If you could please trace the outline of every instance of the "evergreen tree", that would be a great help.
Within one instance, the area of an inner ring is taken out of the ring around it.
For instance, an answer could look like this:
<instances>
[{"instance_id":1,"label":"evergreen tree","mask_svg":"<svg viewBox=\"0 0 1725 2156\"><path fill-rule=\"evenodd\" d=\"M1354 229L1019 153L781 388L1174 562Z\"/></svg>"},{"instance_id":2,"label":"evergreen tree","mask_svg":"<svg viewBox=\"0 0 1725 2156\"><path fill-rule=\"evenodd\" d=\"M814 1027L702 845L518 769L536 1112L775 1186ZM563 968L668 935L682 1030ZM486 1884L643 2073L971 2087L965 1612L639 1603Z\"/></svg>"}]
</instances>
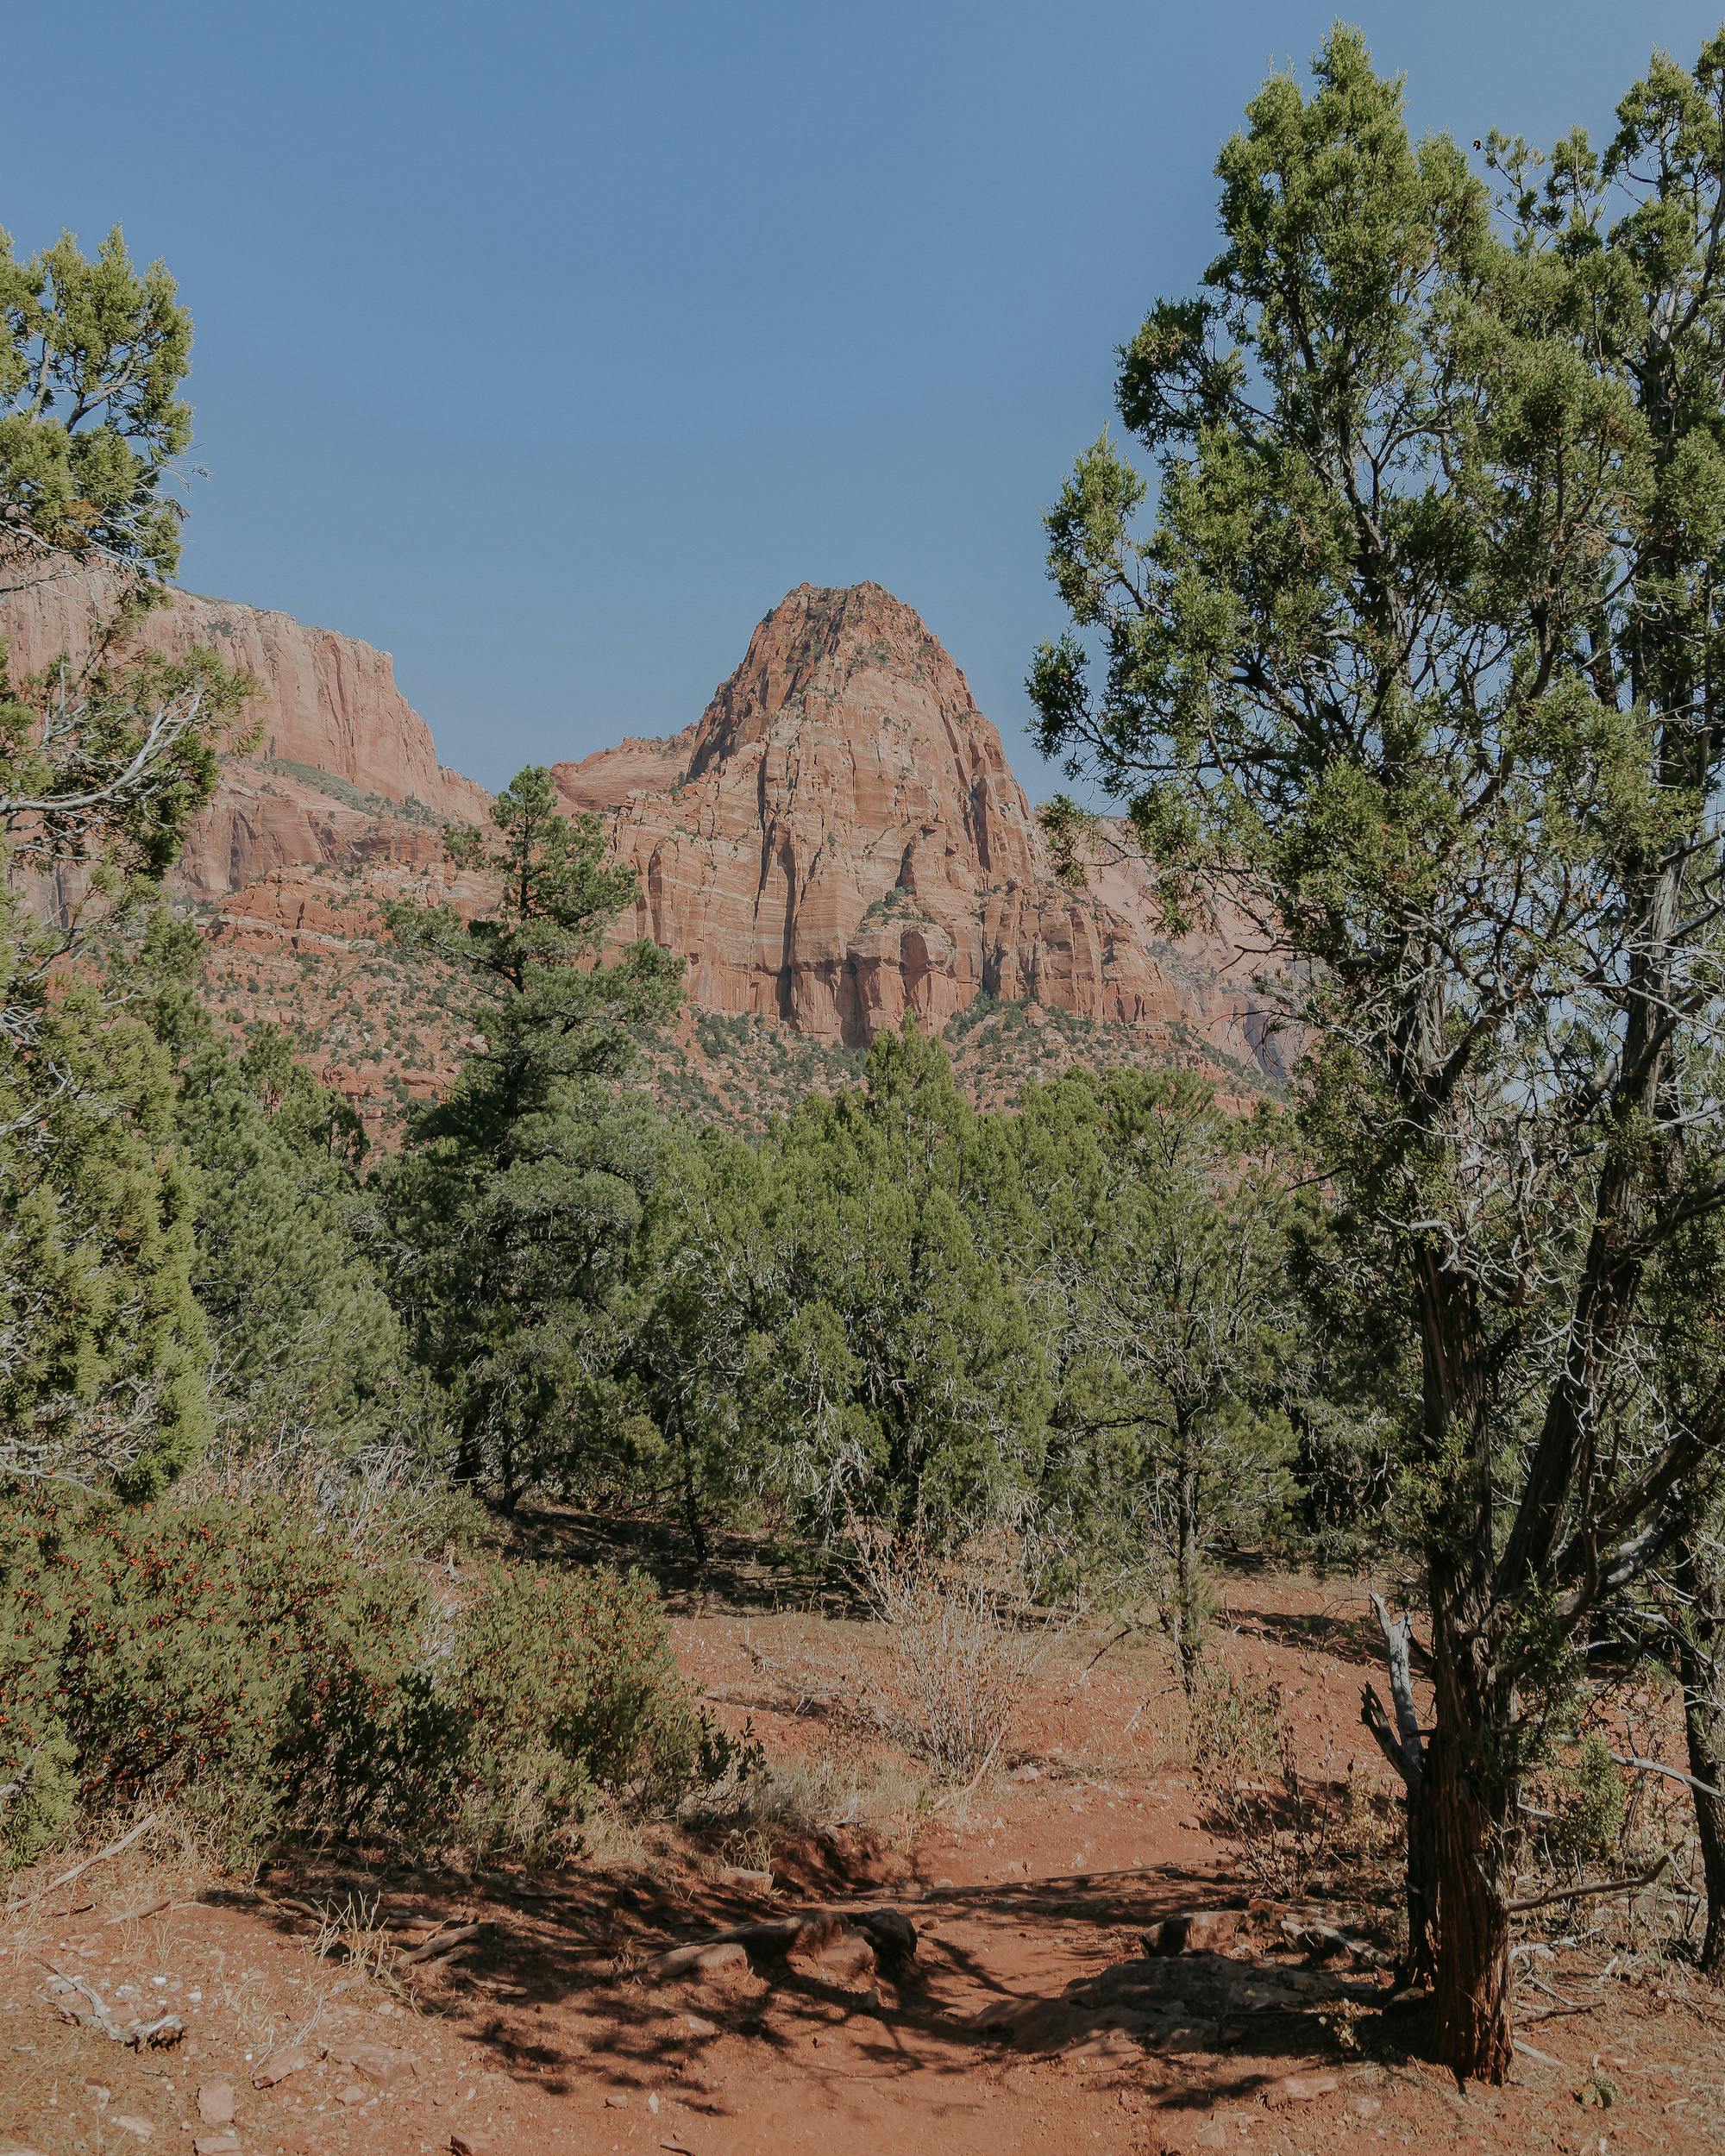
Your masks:
<instances>
[{"instance_id":1,"label":"evergreen tree","mask_svg":"<svg viewBox=\"0 0 1725 2156\"><path fill-rule=\"evenodd\" d=\"M691 1507L713 1495L770 1495L823 1535L855 1511L933 1537L1028 1509L1040 1476L1049 1391L1044 1356L1019 1285L1017 1265L1033 1233L1004 1119L980 1116L958 1093L944 1050L909 1025L874 1043L863 1085L831 1099L812 1095L755 1150L737 1140L704 1140L691 1172L667 1192L646 1243L656 1298L643 1345L648 1396Z\"/></svg>"},{"instance_id":2,"label":"evergreen tree","mask_svg":"<svg viewBox=\"0 0 1725 2156\"><path fill-rule=\"evenodd\" d=\"M152 576L171 577L178 565L181 510L160 491L164 474L191 441L191 412L179 394L191 348L191 318L178 303L174 281L160 261L137 272L116 225L93 260L84 256L70 233L36 256L20 260L7 234L0 229L0 588L12 576L52 572L52 555L95 554L106 561Z\"/></svg>"},{"instance_id":3,"label":"evergreen tree","mask_svg":"<svg viewBox=\"0 0 1725 2156\"><path fill-rule=\"evenodd\" d=\"M184 445L190 418L179 398L191 329L160 267L135 275L116 233L93 264L66 238L46 256L20 265L0 236L0 586L61 572L70 557L54 548L96 553L134 581L85 655L21 679L0 655L0 1467L18 1476L62 1476L147 1495L185 1464L205 1433L204 1338L192 1289L192 1184L174 1146L172 1075L162 1045L104 986L104 940L148 896L179 850L187 821L214 790L216 742L241 710L252 685L202 650L173 662L128 648L151 577L173 566L179 517L159 495L166 461Z\"/></svg>"},{"instance_id":4,"label":"evergreen tree","mask_svg":"<svg viewBox=\"0 0 1725 2156\"><path fill-rule=\"evenodd\" d=\"M195 1257L191 1282L210 1339L210 1403L225 1463L284 1482L307 1479L377 1441L407 1438L418 1420L402 1326L365 1245L373 1240L369 1201L358 1179L366 1144L357 1116L293 1057L292 1039L276 1026L260 1026L238 1053L194 998L199 945L195 929L159 915L150 924L137 971L150 985L149 1020L172 1055L177 1092L173 1126L195 1189Z\"/></svg>"},{"instance_id":5,"label":"evergreen tree","mask_svg":"<svg viewBox=\"0 0 1725 2156\"><path fill-rule=\"evenodd\" d=\"M609 863L599 819L564 816L547 770L525 768L493 805L494 833L453 833L451 858L492 884L493 908L469 920L446 908L396 907L390 919L403 944L452 968L482 1044L466 1062L446 1100L417 1115L384 1189L399 1254L392 1275L419 1357L447 1395L459 1433L461 1475L494 1482L509 1502L531 1481L575 1485L587 1462L612 1451L623 1403L616 1376L629 1338L628 1259L646 1200L660 1172L665 1138L650 1101L637 1084L640 1040L669 1019L680 995L681 961L643 938L611 960L600 955L608 931L635 893L632 872Z\"/></svg>"},{"instance_id":6,"label":"evergreen tree","mask_svg":"<svg viewBox=\"0 0 1725 2156\"><path fill-rule=\"evenodd\" d=\"M1139 527L1149 486L1106 436L1083 457L1049 521L1051 573L1103 664L1098 694L1076 636L1042 651L1032 675L1045 751L1086 761L1132 814L1176 912L1219 883L1264 925L1314 1040L1302 1078L1307 1125L1339 1197L1396 1274L1422 1363L1419 1410L1403 1432L1431 1625L1436 1714L1427 1752L1438 1862L1437 2049L1458 2074L1502 2079L1511 2059L1509 1928L1522 1777L1546 1745L1594 1611L1627 1591L1684 1532L1685 1494L1725 1440L1725 1390L1705 1391L1675 1419L1657 1402L1647 1282L1671 1241L1725 1201L1725 1105L1707 1046L1725 1020L1719 933L1725 902L1718 806L1725 757L1719 551L1725 536L1725 39L1686 71L1661 56L1624 99L1603 159L1578 129L1543 164L1517 142L1491 142L1500 200L1449 140L1408 141L1398 85L1377 78L1358 34L1338 28L1317 58L1314 93L1272 78L1219 161L1225 247L1197 298L1157 305L1121 360L1120 417L1160 462L1153 523Z\"/></svg>"},{"instance_id":7,"label":"evergreen tree","mask_svg":"<svg viewBox=\"0 0 1725 2156\"><path fill-rule=\"evenodd\" d=\"M1281 1395L1293 1374L1296 1325L1288 1269L1290 1206L1274 1154L1270 1125L1224 1115L1204 1082L1182 1075L1116 1072L1105 1078L1076 1073L1031 1095L1018 1134L1047 1235L1047 1321L1060 1335L1061 1391L1051 1421L1058 1466L1049 1488L1082 1539L1131 1587L1146 1587L1172 1645L1176 1670L1189 1695L1197 1688L1208 1605L1208 1563L1224 1544L1261 1532L1289 1500L1292 1435Z\"/></svg>"}]
</instances>

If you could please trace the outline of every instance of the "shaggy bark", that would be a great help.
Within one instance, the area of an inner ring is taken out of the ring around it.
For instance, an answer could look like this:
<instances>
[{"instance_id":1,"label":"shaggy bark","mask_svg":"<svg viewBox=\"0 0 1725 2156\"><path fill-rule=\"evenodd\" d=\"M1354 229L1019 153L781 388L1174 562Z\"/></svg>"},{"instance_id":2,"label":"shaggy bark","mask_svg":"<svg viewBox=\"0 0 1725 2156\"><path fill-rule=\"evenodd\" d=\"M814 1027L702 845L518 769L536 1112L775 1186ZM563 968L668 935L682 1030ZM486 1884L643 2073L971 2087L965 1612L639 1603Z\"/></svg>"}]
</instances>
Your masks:
<instances>
[{"instance_id":1,"label":"shaggy bark","mask_svg":"<svg viewBox=\"0 0 1725 2156\"><path fill-rule=\"evenodd\" d=\"M1700 1959L1703 1971L1716 1983L1725 1982L1725 1797L1717 1793L1725 1788L1725 1585L1714 1570L1697 1562L1693 1539L1686 1545L1677 1568L1678 1588L1689 1605L1678 1627L1678 1669L1684 1689L1687 1750L1706 1891L1706 1926Z\"/></svg>"}]
</instances>

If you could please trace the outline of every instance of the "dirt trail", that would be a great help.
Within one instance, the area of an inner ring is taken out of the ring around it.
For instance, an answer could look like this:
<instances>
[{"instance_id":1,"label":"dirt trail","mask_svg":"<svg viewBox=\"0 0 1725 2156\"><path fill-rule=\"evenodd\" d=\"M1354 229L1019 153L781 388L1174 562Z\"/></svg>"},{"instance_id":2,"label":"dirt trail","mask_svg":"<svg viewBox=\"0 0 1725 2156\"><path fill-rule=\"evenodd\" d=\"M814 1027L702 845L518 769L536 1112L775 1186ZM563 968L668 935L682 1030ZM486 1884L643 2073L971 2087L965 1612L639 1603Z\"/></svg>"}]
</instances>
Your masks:
<instances>
[{"instance_id":1,"label":"dirt trail","mask_svg":"<svg viewBox=\"0 0 1725 2156\"><path fill-rule=\"evenodd\" d=\"M642 1865L540 1877L362 1876L334 1867L269 1871L254 1887L210 1884L192 1865L127 1854L7 1915L0 1952L0 2140L50 2155L137 2149L340 2156L467 2149L474 2156L680 2149L693 2156L923 2156L923 2152L1236 2150L1264 2156L1360 2156L1389 2147L1621 2153L1725 2147L1725 2022L1716 1996L1672 1973L1605 1984L1596 2011L1568 2015L1533 1991L1516 2085L1462 2096L1417 2059L1420 2016L1377 2013L1378 1971L1287 1936L1279 1908L1247 1909L1203 1781L1157 1752L1160 1663L1130 1644L1082 1674L1076 1657L1045 1680L1020 1748L997 1777L935 1812L896 1848L848 1827L776 1852L772 1892L689 1849L662 1848ZM1303 1758L1333 1767L1369 1757L1354 1715L1371 1638L1358 1610L1333 1594L1267 1582L1235 1593L1233 1651L1281 1683ZM800 1655L833 1650L830 1620L689 1608L677 1620L684 1663L727 1718L777 1745L830 1755L838 1737L784 1679ZM840 1933L823 1952L733 1957L705 1971L656 1980L647 1966L660 1950L797 1910L891 1906L915 1925L918 1951L909 1969L877 1968ZM312 1952L320 1910L362 1909L393 1952L471 1926L455 1950L404 1966L390 1985ZM119 2022L173 2013L187 2032L170 2050L135 2052L102 2034L74 1978ZM1145 1953L1145 1934L1174 1912L1227 1904L1234 1913L1177 1953ZM1538 1962L1538 1981L1565 1999L1598 1971L1584 1945Z\"/></svg>"}]
</instances>

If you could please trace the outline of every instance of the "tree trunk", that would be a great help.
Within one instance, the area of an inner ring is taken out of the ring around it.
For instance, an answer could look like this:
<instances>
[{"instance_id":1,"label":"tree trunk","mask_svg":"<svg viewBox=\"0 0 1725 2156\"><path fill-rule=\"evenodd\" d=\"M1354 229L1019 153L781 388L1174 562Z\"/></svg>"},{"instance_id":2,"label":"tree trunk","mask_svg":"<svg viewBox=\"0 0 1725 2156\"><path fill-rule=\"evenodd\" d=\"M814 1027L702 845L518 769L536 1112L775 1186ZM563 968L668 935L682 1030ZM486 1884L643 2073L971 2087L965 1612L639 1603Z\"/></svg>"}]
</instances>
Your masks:
<instances>
[{"instance_id":1,"label":"tree trunk","mask_svg":"<svg viewBox=\"0 0 1725 2156\"><path fill-rule=\"evenodd\" d=\"M1516 1812L1514 1781L1484 1770L1484 1762L1505 1758L1513 1704L1480 1667L1477 1628L1458 1621L1455 1601L1434 1581L1433 1601L1437 1714L1426 1761L1437 1877L1439 1932L1434 1986L1434 2056L1459 2079L1502 2084L1512 2064L1510 1919Z\"/></svg>"},{"instance_id":2,"label":"tree trunk","mask_svg":"<svg viewBox=\"0 0 1725 2156\"><path fill-rule=\"evenodd\" d=\"M1407 1787L1407 1860L1406 1908L1408 1946L1398 1975L1399 1988L1432 1986L1436 1977L1439 1901L1437 1821L1429 1773Z\"/></svg>"},{"instance_id":3,"label":"tree trunk","mask_svg":"<svg viewBox=\"0 0 1725 2156\"><path fill-rule=\"evenodd\" d=\"M1725 1798L1709 1792L1725 1789L1725 1583L1696 1557L1697 1535L1687 1543L1678 1565L1678 1583L1690 1605L1678 1621L1678 1672L1684 1689L1689 1771L1696 1782L1709 1785L1693 1791L1706 1894L1706 1929L1701 1952L1701 1969L1714 1983L1725 1982Z\"/></svg>"},{"instance_id":4,"label":"tree trunk","mask_svg":"<svg viewBox=\"0 0 1725 2156\"><path fill-rule=\"evenodd\" d=\"M1200 1564L1198 1533L1198 1474L1189 1440L1182 1434L1176 1502L1176 1662L1189 1698L1195 1689L1201 1644Z\"/></svg>"},{"instance_id":5,"label":"tree trunk","mask_svg":"<svg viewBox=\"0 0 1725 2156\"><path fill-rule=\"evenodd\" d=\"M1470 1785L1453 1739L1440 1729L1432 1743L1433 1831L1437 1863L1440 1934L1435 1976L1434 2055L1460 2079L1502 2084L1512 2063L1510 1927L1507 1907L1510 1878L1506 1834Z\"/></svg>"},{"instance_id":6,"label":"tree trunk","mask_svg":"<svg viewBox=\"0 0 1725 2156\"><path fill-rule=\"evenodd\" d=\"M1406 1886L1407 1946L1397 1972L1397 1989L1431 1985L1435 1977L1438 1913L1436 1821L1424 1739L1420 1727L1411 1667L1412 1633L1407 1617L1393 1618L1383 1599L1374 1592L1372 1601L1384 1639L1394 1719L1386 1712L1373 1686L1363 1687L1361 1719L1403 1783L1406 1813Z\"/></svg>"},{"instance_id":7,"label":"tree trunk","mask_svg":"<svg viewBox=\"0 0 1725 2156\"><path fill-rule=\"evenodd\" d=\"M682 1507L685 1526L697 1564L704 1570L710 1560L710 1545L701 1509L693 1455L680 1405L675 1413L676 1441L680 1460Z\"/></svg>"}]
</instances>

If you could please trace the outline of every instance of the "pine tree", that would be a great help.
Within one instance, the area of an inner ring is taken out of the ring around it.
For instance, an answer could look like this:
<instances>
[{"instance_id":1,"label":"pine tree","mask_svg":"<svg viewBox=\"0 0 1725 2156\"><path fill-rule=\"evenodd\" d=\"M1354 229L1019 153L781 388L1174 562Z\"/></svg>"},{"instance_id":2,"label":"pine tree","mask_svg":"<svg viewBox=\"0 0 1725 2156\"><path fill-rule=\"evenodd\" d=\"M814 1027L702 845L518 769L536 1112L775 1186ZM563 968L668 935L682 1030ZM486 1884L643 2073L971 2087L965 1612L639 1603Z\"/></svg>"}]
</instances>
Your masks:
<instances>
[{"instance_id":1,"label":"pine tree","mask_svg":"<svg viewBox=\"0 0 1725 2156\"><path fill-rule=\"evenodd\" d=\"M467 921L447 908L396 907L391 925L404 944L453 968L482 1045L466 1061L446 1100L417 1115L384 1188L399 1254L392 1273L421 1360L447 1395L459 1432L461 1475L494 1484L510 1503L530 1482L576 1485L587 1463L612 1449L619 1407L615 1376L626 1344L629 1253L663 1158L663 1130L638 1080L640 1041L668 1021L681 994L681 961L643 938L611 960L601 955L607 931L635 893L632 872L609 863L599 819L564 816L547 770L523 770L493 805L494 836L472 830L451 835L451 857L492 884L493 909Z\"/></svg>"}]
</instances>

